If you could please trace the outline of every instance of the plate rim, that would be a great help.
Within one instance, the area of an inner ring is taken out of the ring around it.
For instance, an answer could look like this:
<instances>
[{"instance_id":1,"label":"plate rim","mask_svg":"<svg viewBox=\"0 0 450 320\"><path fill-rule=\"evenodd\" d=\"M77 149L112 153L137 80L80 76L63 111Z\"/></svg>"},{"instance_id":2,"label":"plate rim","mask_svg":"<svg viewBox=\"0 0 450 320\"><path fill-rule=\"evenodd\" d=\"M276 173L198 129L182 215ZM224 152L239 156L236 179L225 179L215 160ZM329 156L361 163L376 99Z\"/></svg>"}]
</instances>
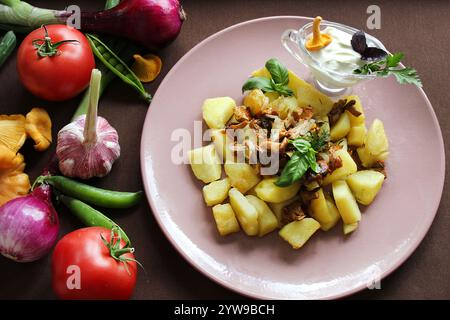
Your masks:
<instances>
[{"instance_id":1,"label":"plate rim","mask_svg":"<svg viewBox=\"0 0 450 320\"><path fill-rule=\"evenodd\" d=\"M158 213L157 207L149 186L153 183L151 181L146 170L144 136L152 111L151 103L146 114L141 135L140 148L140 154L141 176L147 200L151 208L152 213L160 228L167 239L180 255L196 270L214 282L236 293L250 298L263 299L278 299L270 295L263 295L253 292L242 287L235 286L212 273L207 270L191 258L173 238L163 221ZM430 101L422 87L417 87L421 95L424 99L426 107L429 109L435 129L437 129L439 138L438 145L442 151L440 159L441 163L440 171L443 173L440 183L440 195L433 211L426 222L427 225L411 244L404 255L388 268L382 271L380 280L384 279L397 269L408 260L422 242L429 230L437 214L442 198L445 180L446 162L445 147L441 128L437 117L433 107ZM243 21L220 30L205 38L190 49L178 60L165 76L155 92L154 97L158 95L159 88L169 81L171 76L176 72L180 65L200 48L216 38L232 30L246 25L263 21L289 19L309 20L314 21L312 17L289 15L280 15L276 16L269 16ZM345 297L361 291L366 288L363 283L349 290L344 291L321 298L324 299L337 299ZM293 297L289 299L297 299Z\"/></svg>"}]
</instances>

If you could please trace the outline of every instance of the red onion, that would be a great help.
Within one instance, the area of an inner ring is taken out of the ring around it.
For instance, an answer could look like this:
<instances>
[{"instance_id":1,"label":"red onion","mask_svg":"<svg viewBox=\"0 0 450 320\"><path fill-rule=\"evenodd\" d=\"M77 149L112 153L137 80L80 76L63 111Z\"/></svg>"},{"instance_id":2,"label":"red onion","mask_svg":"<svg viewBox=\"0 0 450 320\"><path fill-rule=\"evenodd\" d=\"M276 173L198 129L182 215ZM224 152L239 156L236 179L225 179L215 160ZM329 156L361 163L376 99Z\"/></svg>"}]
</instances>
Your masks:
<instances>
[{"instance_id":1,"label":"red onion","mask_svg":"<svg viewBox=\"0 0 450 320\"><path fill-rule=\"evenodd\" d=\"M111 9L92 13L87 13L83 12L81 15L81 27L83 31L91 31L119 36L132 40L152 50L161 48L169 44L176 38L180 31L183 22L186 18L185 14L178 0L122 0L117 6Z\"/></svg>"},{"instance_id":2,"label":"red onion","mask_svg":"<svg viewBox=\"0 0 450 320\"><path fill-rule=\"evenodd\" d=\"M42 185L38 187L29 195L13 199L0 207L0 253L6 257L19 262L31 262L39 259L48 253L56 243L59 230L59 221L58 216L51 202L51 187L48 185Z\"/></svg>"},{"instance_id":3,"label":"red onion","mask_svg":"<svg viewBox=\"0 0 450 320\"><path fill-rule=\"evenodd\" d=\"M173 41L179 33L186 16L178 0L122 0L117 6L110 9L97 12L81 12L81 30L109 34L129 39L138 43L152 50L160 49ZM65 23L72 13L67 11L58 11L34 7L24 1L12 0L0 0L0 29L7 24L8 30L13 29L20 31L24 28L37 28L47 24L60 24Z\"/></svg>"}]
</instances>

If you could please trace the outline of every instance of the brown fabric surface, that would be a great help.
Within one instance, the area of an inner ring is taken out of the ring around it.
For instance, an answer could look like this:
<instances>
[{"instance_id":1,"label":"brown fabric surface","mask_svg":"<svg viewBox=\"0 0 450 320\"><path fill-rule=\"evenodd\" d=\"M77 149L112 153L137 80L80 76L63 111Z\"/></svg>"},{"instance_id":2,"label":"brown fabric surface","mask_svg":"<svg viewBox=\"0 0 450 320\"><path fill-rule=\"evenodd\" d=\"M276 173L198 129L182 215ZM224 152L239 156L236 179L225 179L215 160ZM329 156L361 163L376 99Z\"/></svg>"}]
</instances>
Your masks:
<instances>
[{"instance_id":1,"label":"brown fabric surface","mask_svg":"<svg viewBox=\"0 0 450 320\"><path fill-rule=\"evenodd\" d=\"M447 57L450 50L450 1L382 1L376 2L382 9L382 29L370 32L378 37L393 51L407 52L405 63L418 69L424 84L424 89L430 99L439 120L446 145L447 156L450 145L447 137L450 133L450 89L448 83L450 75ZM259 17L277 15L292 15L313 16L320 14L329 20L364 27L367 18L366 9L374 1L305 1L277 1L247 0L207 1L192 0L183 2L188 18L178 39L170 46L159 53L164 63L162 73L155 83L146 86L151 93L155 92L160 82L173 65L191 48L206 37L232 24ZM124 211L113 212L111 216L126 230L136 247L138 260L145 266L146 273L140 270L134 295L135 299L189 299L240 298L242 297L216 284L191 267L174 249L167 240L156 223L148 204L144 201L139 207ZM449 186L447 178L440 207L431 229L422 243L410 258L397 270L381 282L382 290L368 290L355 294L351 298L387 299L450 298L450 276L448 265L450 258L449 242L450 238ZM127 190L142 189L139 158L140 135L147 108L134 91L116 80L108 89L100 104L100 112L120 133L122 155L109 176L94 183L99 186ZM18 264L0 256L0 299L52 299L50 257L45 258L35 263ZM54 122L54 134L69 121L78 103L79 98L63 103L50 103L34 97L22 87L15 69L15 58L11 58L0 71L0 114L25 113L33 107L47 107ZM23 149L27 164L26 170L33 180L39 173L52 151L42 153L35 152L30 140ZM29 1L43 7L62 9L66 5L74 3L79 4L83 10L100 9L104 1L43 1ZM83 226L64 210L60 210L61 235Z\"/></svg>"}]
</instances>

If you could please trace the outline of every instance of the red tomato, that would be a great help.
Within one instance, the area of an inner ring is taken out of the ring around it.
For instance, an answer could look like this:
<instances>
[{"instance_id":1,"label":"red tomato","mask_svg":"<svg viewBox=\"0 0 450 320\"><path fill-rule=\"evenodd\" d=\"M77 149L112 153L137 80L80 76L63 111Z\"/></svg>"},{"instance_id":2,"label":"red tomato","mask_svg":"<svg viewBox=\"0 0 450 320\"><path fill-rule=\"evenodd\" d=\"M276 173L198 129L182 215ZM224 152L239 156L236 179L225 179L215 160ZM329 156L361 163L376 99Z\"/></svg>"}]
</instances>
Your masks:
<instances>
[{"instance_id":1,"label":"red tomato","mask_svg":"<svg viewBox=\"0 0 450 320\"><path fill-rule=\"evenodd\" d=\"M23 40L18 50L17 63L17 67L20 78L25 87L35 95L46 100L55 101L62 101L74 97L84 90L89 84L92 69L95 68L95 61L94 56L87 39L81 32L74 28L66 25L50 25L46 27L51 43L54 47L57 42L67 40L75 40L79 42L65 42L56 47L52 55L44 56L39 56L39 51L35 44L40 44L44 43L45 33L45 28L40 28L33 31Z\"/></svg>"},{"instance_id":2,"label":"red tomato","mask_svg":"<svg viewBox=\"0 0 450 320\"><path fill-rule=\"evenodd\" d=\"M116 260L112 257L109 249L101 239L101 234L108 243L111 241L111 230L100 227L89 227L76 230L63 237L57 244L53 253L52 260L52 282L53 290L60 299L112 299L116 300L129 299L135 287L137 270L136 262L132 261L126 262L128 270L125 267L124 263ZM124 253L120 258L134 259L133 253ZM125 242L121 240L120 248L125 247Z\"/></svg>"}]
</instances>

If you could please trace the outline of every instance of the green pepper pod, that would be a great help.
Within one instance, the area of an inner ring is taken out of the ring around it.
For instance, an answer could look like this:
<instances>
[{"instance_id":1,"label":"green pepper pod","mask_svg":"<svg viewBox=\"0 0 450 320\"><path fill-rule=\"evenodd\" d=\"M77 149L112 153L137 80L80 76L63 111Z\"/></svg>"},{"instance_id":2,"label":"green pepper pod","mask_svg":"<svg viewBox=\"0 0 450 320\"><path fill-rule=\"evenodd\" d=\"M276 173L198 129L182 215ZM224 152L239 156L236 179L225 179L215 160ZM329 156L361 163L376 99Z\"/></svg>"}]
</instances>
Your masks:
<instances>
[{"instance_id":1,"label":"green pepper pod","mask_svg":"<svg viewBox=\"0 0 450 320\"><path fill-rule=\"evenodd\" d=\"M8 31L0 41L0 68L14 50L16 46L17 40L16 42L16 37L13 31Z\"/></svg>"},{"instance_id":2,"label":"green pepper pod","mask_svg":"<svg viewBox=\"0 0 450 320\"><path fill-rule=\"evenodd\" d=\"M129 239L125 232L112 220L99 211L93 208L87 204L79 200L70 197L65 195L60 194L58 197L59 200L66 205L71 212L73 214L77 217L87 226L94 226L103 227L109 229L111 229L116 226L121 237L125 242L130 243Z\"/></svg>"},{"instance_id":3,"label":"green pepper pod","mask_svg":"<svg viewBox=\"0 0 450 320\"><path fill-rule=\"evenodd\" d=\"M125 209L137 205L142 198L143 194L143 191L135 192L122 192L107 190L91 186L63 176L46 176L41 179L51 185L63 194L100 207L116 209Z\"/></svg>"},{"instance_id":4,"label":"green pepper pod","mask_svg":"<svg viewBox=\"0 0 450 320\"><path fill-rule=\"evenodd\" d=\"M104 65L124 82L129 85L140 93L140 94L147 102L151 102L151 95L147 92L142 84L132 70L128 67L126 63L121 60L111 49L98 38L91 34L85 34L95 55Z\"/></svg>"}]
</instances>

